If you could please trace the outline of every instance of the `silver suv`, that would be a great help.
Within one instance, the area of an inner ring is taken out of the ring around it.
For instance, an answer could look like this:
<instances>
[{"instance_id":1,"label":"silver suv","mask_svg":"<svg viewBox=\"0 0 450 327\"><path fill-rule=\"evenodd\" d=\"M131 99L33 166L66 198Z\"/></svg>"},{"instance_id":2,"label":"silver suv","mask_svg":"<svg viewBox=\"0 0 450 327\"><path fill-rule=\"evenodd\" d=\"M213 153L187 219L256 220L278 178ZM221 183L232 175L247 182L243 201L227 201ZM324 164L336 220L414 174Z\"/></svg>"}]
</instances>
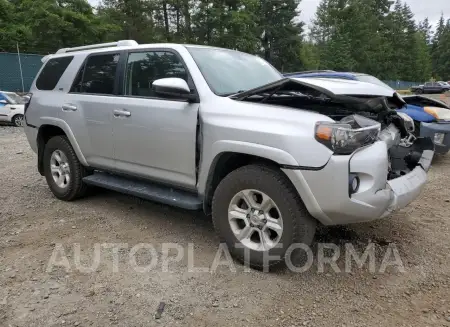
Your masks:
<instances>
[{"instance_id":1,"label":"silver suv","mask_svg":"<svg viewBox=\"0 0 450 327\"><path fill-rule=\"evenodd\" d=\"M369 221L383 217L407 205L417 197L426 182L427 172L434 152L431 140L413 138L414 125L410 118L395 111L405 103L391 90L359 81L285 78L267 62L258 57L231 50L195 45L161 44L138 45L135 41L126 41L65 49L44 58L45 64L31 87L32 97L25 110L26 132L31 147L38 155L37 166L55 196L61 200L70 201L84 195L89 185L99 186L158 202L211 214L216 230L235 258L254 267L266 267L284 260L294 244L312 242L317 222L328 225Z\"/></svg>"}]
</instances>

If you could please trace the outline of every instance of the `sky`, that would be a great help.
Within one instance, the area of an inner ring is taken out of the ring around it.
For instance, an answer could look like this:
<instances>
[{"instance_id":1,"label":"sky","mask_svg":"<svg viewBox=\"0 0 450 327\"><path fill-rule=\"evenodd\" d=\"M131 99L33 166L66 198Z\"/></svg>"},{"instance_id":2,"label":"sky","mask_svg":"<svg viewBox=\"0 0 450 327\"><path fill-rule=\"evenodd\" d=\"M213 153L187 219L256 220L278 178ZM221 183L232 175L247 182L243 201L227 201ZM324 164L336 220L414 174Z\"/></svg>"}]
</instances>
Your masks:
<instances>
[{"instance_id":1,"label":"sky","mask_svg":"<svg viewBox=\"0 0 450 327\"><path fill-rule=\"evenodd\" d=\"M446 18L450 18L450 0L403 0L408 4L415 15L416 20L420 21L428 17L429 20L433 25L437 23L442 12ZM321 0L302 0L300 6L301 11L300 18L302 20L308 25L309 25L314 16L317 6ZM87 0L93 5L97 5L100 0Z\"/></svg>"}]
</instances>

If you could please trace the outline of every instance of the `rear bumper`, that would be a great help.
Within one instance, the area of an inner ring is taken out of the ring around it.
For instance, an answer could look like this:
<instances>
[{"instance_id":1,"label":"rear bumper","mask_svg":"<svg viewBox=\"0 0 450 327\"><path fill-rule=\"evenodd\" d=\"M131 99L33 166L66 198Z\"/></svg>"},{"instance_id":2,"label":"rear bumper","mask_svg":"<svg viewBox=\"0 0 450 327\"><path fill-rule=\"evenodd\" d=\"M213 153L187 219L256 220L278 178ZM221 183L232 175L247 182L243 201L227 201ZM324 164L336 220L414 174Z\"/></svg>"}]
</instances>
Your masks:
<instances>
[{"instance_id":1,"label":"rear bumper","mask_svg":"<svg viewBox=\"0 0 450 327\"><path fill-rule=\"evenodd\" d=\"M362 149L349 156L332 156L327 165L321 171L295 170L284 169L283 170L295 186L311 215L326 225L336 225L369 221L385 217L394 211L403 208L413 201L420 193L426 183L428 170L434 153L431 149L424 151L420 162L414 169L404 176L387 181L388 169L388 151L384 142L379 141L372 145ZM357 174L360 179L360 186L356 193L349 195L349 173Z\"/></svg>"},{"instance_id":2,"label":"rear bumper","mask_svg":"<svg viewBox=\"0 0 450 327\"><path fill-rule=\"evenodd\" d=\"M447 153L450 149L450 122L440 123L428 123L422 122L420 128L420 137L429 137L433 140L436 133L440 133L445 134L444 139L442 143L435 143L435 152L441 154Z\"/></svg>"}]
</instances>

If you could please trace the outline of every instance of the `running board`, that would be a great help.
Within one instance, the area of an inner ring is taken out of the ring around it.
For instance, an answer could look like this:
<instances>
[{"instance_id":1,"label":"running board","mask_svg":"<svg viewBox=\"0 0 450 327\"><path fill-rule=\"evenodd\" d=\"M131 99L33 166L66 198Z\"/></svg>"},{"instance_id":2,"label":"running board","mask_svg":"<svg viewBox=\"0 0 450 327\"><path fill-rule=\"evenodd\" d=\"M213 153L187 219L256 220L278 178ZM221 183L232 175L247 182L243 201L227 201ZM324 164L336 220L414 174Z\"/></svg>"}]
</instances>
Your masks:
<instances>
[{"instance_id":1,"label":"running board","mask_svg":"<svg viewBox=\"0 0 450 327\"><path fill-rule=\"evenodd\" d=\"M202 202L195 194L185 191L175 189L161 185L149 182L131 179L106 173L96 172L95 173L83 178L83 180L86 184L96 186L131 195L141 198L190 210L200 210L203 206Z\"/></svg>"}]
</instances>

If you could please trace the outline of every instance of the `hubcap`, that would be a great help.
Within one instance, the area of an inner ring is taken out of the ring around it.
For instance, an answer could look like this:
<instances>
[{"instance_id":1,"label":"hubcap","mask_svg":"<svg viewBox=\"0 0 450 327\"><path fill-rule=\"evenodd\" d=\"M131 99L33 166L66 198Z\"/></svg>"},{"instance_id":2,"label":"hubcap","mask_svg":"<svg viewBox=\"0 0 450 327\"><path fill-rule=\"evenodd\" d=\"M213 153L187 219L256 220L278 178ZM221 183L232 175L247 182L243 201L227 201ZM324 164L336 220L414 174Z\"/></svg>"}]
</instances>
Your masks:
<instances>
[{"instance_id":1,"label":"hubcap","mask_svg":"<svg viewBox=\"0 0 450 327\"><path fill-rule=\"evenodd\" d=\"M236 194L231 200L228 211L228 218L231 229L238 240L246 247L258 251L267 251L276 246L281 238L283 230L283 223L281 213L274 201L266 194L257 190L247 189Z\"/></svg>"},{"instance_id":2,"label":"hubcap","mask_svg":"<svg viewBox=\"0 0 450 327\"><path fill-rule=\"evenodd\" d=\"M51 172L54 182L61 188L66 188L70 181L70 168L67 157L63 152L59 150L55 150L51 155L50 164Z\"/></svg>"}]
</instances>

